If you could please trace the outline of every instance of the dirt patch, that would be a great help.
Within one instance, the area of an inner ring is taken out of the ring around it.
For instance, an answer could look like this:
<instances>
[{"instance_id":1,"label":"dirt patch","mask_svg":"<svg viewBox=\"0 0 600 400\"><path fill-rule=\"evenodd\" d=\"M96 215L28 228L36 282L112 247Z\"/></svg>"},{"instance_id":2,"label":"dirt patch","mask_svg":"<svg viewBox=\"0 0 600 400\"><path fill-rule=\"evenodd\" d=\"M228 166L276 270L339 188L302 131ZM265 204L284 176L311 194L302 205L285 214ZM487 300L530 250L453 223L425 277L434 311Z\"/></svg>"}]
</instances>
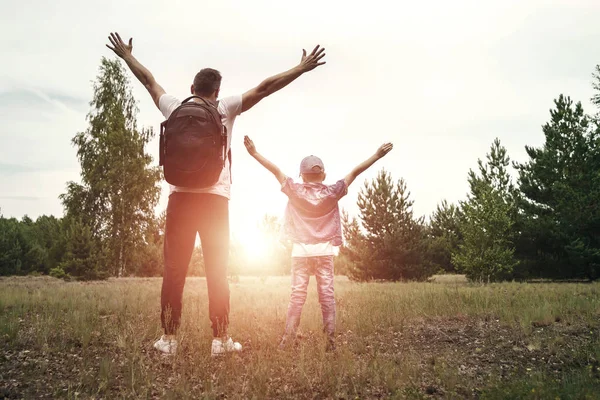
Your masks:
<instances>
[{"instance_id":1,"label":"dirt patch","mask_svg":"<svg viewBox=\"0 0 600 400\"><path fill-rule=\"evenodd\" d=\"M415 372L411 385L417 390L416 396L439 398L452 397L477 398L482 388L500 382L513 380L540 371L560 377L563 372L577 367L592 366L597 372L600 365L588 349L599 342L598 327L585 324L567 324L557 321L536 326L526 333L520 328L508 326L493 318L454 317L413 320L408 321L400 328L382 330L367 337L361 337L350 331L338 334L338 349L351 349L357 359L367 363L373 359L406 366L410 364ZM113 398L127 396L132 390L130 382L137 379L139 383L138 397L161 398L169 394L176 373L172 363L155 354L146 346L128 351L117 347L97 336L86 347L70 342L65 353L46 349L18 348L7 340L0 340L0 399L25 398ZM319 388L316 375L314 391L311 396L291 381L287 381L285 368L273 362L272 365L283 370L265 382L274 397L312 397L317 394L323 398L337 397L335 393L327 393L325 386ZM379 384L368 382L361 392L361 398L385 398L391 393ZM192 375L187 380L189 393L202 393L211 388L206 378ZM300 340L308 344L319 341L317 333L309 332ZM252 358L252 343L245 343L248 352L240 359L243 364ZM179 364L197 362L186 356L178 360ZM237 397L239 393L221 393L221 397ZM226 369L227 364L216 367ZM138 372L130 372L134 366Z\"/></svg>"},{"instance_id":2,"label":"dirt patch","mask_svg":"<svg viewBox=\"0 0 600 400\"><path fill-rule=\"evenodd\" d=\"M558 378L566 371L574 368L589 367L600 379L600 363L589 350L600 341L598 326L591 326L585 323L575 324L565 324L558 319L552 323L534 323L530 332L526 333L520 328L508 326L493 318L480 319L463 317L425 319L408 323L400 330L390 329L364 339L379 353L391 358L411 355L418 365L422 393L435 397L442 397L449 392L466 397L477 397L482 387L540 372L554 375ZM353 333L349 332L340 336L345 342L352 340Z\"/></svg>"}]
</instances>

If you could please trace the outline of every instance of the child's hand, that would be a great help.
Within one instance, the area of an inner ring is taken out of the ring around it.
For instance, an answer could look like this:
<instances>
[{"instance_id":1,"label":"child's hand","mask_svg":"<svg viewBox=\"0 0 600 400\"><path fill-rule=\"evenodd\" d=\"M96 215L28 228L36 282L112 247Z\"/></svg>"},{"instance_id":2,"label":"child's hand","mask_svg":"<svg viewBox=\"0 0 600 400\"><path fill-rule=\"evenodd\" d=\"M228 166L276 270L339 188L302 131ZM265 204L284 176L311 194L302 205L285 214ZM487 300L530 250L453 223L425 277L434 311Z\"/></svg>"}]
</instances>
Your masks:
<instances>
[{"instance_id":1,"label":"child's hand","mask_svg":"<svg viewBox=\"0 0 600 400\"><path fill-rule=\"evenodd\" d=\"M253 156L257 154L257 151L253 142L248 136L244 136L244 144L248 152L251 156Z\"/></svg>"},{"instance_id":2,"label":"child's hand","mask_svg":"<svg viewBox=\"0 0 600 400\"><path fill-rule=\"evenodd\" d=\"M376 156L379 158L381 158L388 154L393 148L393 144L391 143L386 143L382 145L381 145L378 150L377 149Z\"/></svg>"}]
</instances>

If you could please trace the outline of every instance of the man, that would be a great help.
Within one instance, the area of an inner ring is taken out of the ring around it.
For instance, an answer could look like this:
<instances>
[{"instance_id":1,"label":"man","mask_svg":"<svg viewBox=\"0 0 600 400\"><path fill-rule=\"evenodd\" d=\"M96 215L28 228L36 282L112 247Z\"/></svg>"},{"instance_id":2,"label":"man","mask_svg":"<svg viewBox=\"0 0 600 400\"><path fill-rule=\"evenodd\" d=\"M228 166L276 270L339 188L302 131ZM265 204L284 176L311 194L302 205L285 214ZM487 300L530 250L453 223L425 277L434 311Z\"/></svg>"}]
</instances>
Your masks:
<instances>
[{"instance_id":1,"label":"man","mask_svg":"<svg viewBox=\"0 0 600 400\"><path fill-rule=\"evenodd\" d=\"M161 297L161 318L164 334L153 346L158 350L169 355L175 354L177 347L176 332L180 323L183 289L197 232L200 236L204 258L209 302L209 314L213 331L211 355L215 356L230 351L240 351L242 346L227 335L229 308L229 287L227 279L227 268L229 248L229 234L230 162L228 158L217 183L209 188L199 189L171 186L167 209L164 248L164 270ZM268 78L255 87L241 95L223 98L218 101L222 75L216 70L207 67L196 74L191 89L191 94L199 96L217 106L228 132L227 151L230 147L234 121L237 116L250 109L267 96L283 88L303 74L323 65L324 49L317 45L308 56L304 49L300 63L289 70ZM180 100L166 93L153 76L132 54L132 39L125 45L118 33L110 33L108 47L124 60L137 79L145 86L158 108L166 119L181 104Z\"/></svg>"}]
</instances>

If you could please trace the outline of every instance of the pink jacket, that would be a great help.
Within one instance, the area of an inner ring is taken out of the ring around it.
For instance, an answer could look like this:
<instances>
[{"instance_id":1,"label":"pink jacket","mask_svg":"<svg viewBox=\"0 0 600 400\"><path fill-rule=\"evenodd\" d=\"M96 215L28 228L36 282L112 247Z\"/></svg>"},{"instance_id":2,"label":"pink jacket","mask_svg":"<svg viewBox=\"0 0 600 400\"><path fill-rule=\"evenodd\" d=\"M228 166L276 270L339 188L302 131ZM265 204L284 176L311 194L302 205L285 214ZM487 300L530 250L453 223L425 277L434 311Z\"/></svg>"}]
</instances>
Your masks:
<instances>
[{"instance_id":1,"label":"pink jacket","mask_svg":"<svg viewBox=\"0 0 600 400\"><path fill-rule=\"evenodd\" d=\"M332 185L327 185L320 183L295 183L289 176L282 186L282 190L289 198L285 213L283 231L284 238L295 243L314 244L328 242L335 246L340 246L342 242L342 230L338 202L347 192L347 187L343 178Z\"/></svg>"}]
</instances>

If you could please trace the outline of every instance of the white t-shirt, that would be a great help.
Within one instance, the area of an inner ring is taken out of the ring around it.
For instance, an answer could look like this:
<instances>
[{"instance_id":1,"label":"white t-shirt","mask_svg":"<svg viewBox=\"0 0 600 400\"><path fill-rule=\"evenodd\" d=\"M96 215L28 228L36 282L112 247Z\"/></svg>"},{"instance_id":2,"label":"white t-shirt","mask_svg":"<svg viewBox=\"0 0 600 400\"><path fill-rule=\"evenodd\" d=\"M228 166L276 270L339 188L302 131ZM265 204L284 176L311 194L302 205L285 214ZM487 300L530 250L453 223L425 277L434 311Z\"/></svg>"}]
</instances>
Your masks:
<instances>
[{"instance_id":1,"label":"white t-shirt","mask_svg":"<svg viewBox=\"0 0 600 400\"><path fill-rule=\"evenodd\" d=\"M222 123L226 126L228 135L227 152L230 149L234 122L236 117L241 114L242 108L242 95L237 95L220 99L218 105L218 110L223 116ZM218 182L214 185L210 187L201 189L175 186L170 184L170 193L179 192L208 193L223 196L230 200L230 188L231 184L230 175L230 160L227 158L225 166L222 171ZM164 117L168 119L172 112L181 104L180 100L173 96L168 94L163 94L159 99L159 108Z\"/></svg>"},{"instance_id":2,"label":"white t-shirt","mask_svg":"<svg viewBox=\"0 0 600 400\"><path fill-rule=\"evenodd\" d=\"M332 256L336 255L339 251L338 247L332 245L331 242L322 242L324 243L311 244L297 243L293 243L292 252L292 257L304 257L327 256Z\"/></svg>"}]
</instances>

